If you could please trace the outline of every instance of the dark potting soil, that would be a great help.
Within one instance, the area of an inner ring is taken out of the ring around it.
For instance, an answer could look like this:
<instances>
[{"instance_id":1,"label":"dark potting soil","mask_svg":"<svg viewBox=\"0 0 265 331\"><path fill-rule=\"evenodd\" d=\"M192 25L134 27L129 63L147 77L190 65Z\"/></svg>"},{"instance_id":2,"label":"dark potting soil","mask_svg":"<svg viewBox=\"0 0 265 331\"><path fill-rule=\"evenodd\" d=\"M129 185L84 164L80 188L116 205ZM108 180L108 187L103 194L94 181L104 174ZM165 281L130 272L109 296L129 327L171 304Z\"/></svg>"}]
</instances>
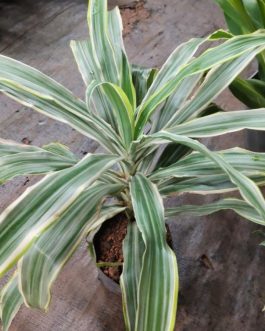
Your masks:
<instances>
[{"instance_id":1,"label":"dark potting soil","mask_svg":"<svg viewBox=\"0 0 265 331\"><path fill-rule=\"evenodd\" d=\"M123 259L122 244L127 232L128 221L125 214L120 214L104 223L94 238L94 244L96 253L97 263L123 263ZM122 274L122 265L117 266L110 266L100 267L103 273L117 283L119 283L121 272ZM168 227L166 224L167 234L167 242L172 249L172 238Z\"/></svg>"}]
</instances>

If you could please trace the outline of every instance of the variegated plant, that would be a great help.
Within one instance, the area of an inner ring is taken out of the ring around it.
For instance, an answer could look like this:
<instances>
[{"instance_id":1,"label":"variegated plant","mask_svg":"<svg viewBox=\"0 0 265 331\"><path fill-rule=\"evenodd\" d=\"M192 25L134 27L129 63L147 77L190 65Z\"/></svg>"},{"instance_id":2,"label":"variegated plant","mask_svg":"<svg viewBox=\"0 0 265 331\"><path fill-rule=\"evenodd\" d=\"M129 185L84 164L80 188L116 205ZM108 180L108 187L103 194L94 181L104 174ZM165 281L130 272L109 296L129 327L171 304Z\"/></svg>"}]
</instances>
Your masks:
<instances>
[{"instance_id":1,"label":"variegated plant","mask_svg":"<svg viewBox=\"0 0 265 331\"><path fill-rule=\"evenodd\" d=\"M265 109L230 111L223 111L211 102L224 90L255 56L265 49L265 30L234 37L223 31L219 31L208 37L193 39L177 47L159 71L130 65L123 46L121 17L117 8L108 13L106 1L90 0L88 13L89 41L72 41L71 46L80 71L87 87L86 102L80 100L58 83L33 68L5 56L0 55L0 91L25 105L55 119L68 124L86 136L95 140L105 148L106 154L88 155L79 161L66 147L59 144L51 144L42 148L22 145L8 141L0 140L0 180L4 182L16 176L28 174L41 175L46 174L43 179L31 187L2 213L0 220L0 276L5 275L10 269L17 269L1 293L1 315L4 331L8 330L11 322L22 303L30 307L47 310L50 300L50 289L56 277L84 237L97 229L102 223L121 211L125 211L129 221L127 233L123 247L124 261L121 285L126 329L133 331L169 331L174 329L178 292L178 276L176 256L166 242L165 218L186 212L198 215L210 214L222 209L231 209L252 222L265 225L265 201L258 187L265 183L264 167L265 155L237 148L221 151L211 151L196 139L219 135L247 128L265 130ZM163 199L172 194L179 195L185 192L204 194L230 192L238 190L242 198L226 198L204 206L183 206L164 210ZM203 44L219 39L219 44L198 55L197 50ZM113 197L111 206L107 197Z\"/></svg>"}]
</instances>

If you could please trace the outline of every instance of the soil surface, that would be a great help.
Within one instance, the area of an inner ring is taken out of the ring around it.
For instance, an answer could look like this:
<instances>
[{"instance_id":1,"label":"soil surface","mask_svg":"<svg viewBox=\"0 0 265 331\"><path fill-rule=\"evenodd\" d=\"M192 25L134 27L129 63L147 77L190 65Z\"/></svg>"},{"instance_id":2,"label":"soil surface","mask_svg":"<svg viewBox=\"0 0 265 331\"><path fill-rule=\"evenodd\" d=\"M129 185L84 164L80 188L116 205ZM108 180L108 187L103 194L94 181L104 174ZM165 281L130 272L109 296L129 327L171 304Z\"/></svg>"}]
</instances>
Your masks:
<instances>
[{"instance_id":1,"label":"soil surface","mask_svg":"<svg viewBox=\"0 0 265 331\"><path fill-rule=\"evenodd\" d=\"M104 274L106 275L117 283L119 283L121 272L122 274L122 265L123 261L124 261L122 249L123 241L125 237L127 232L128 221L125 214L120 214L104 223L103 224L98 232L95 236L94 240L95 252L96 250L97 263L105 263L122 264L120 265L100 267ZM167 242L172 249L172 239L170 231L166 224L167 234Z\"/></svg>"},{"instance_id":2,"label":"soil surface","mask_svg":"<svg viewBox=\"0 0 265 331\"><path fill-rule=\"evenodd\" d=\"M127 232L128 221L124 214L120 214L108 221L103 223L101 228L94 238L94 242L96 253L98 263L122 263L123 261L122 244ZM110 266L108 267L103 267L101 268L105 275L106 275L112 279L116 282L119 283L120 276L122 271L122 266Z\"/></svg>"},{"instance_id":3,"label":"soil surface","mask_svg":"<svg viewBox=\"0 0 265 331\"><path fill-rule=\"evenodd\" d=\"M121 12L123 23L123 34L124 36L130 33L134 28L137 23L141 21L142 22L149 17L150 17L150 11L144 7L144 1L140 1L134 4L135 5L124 6L121 8Z\"/></svg>"}]
</instances>

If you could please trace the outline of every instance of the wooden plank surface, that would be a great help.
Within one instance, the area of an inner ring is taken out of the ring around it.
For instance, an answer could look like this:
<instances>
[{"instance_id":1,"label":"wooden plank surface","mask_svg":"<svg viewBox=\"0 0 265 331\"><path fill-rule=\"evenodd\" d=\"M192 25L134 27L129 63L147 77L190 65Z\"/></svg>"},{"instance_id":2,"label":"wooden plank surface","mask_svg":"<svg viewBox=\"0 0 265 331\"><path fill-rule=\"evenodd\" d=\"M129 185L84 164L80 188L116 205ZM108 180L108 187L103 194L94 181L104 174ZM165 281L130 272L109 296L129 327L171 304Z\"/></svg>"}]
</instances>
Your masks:
<instances>
[{"instance_id":1,"label":"wooden plank surface","mask_svg":"<svg viewBox=\"0 0 265 331\"><path fill-rule=\"evenodd\" d=\"M265 327L264 314L261 310L265 304L265 283L263 279L265 272L265 250L257 245L261 239L254 231L261 228L240 219L230 212L223 212L210 217L204 217L199 219L181 218L170 225L172 231L174 244L179 261L181 277L181 292L176 331L263 331ZM46 0L0 1L0 52L34 66L48 74L69 88L81 98L84 94L84 88L68 45L71 39L81 39L87 37L86 19L86 0ZM63 271L55 283L51 308L47 315L23 308L16 318L10 331L59 331L74 330L83 331L124 330L120 297L108 292L97 279L97 272L83 245ZM138 64L160 66L177 44L194 36L203 36L220 27L223 23L222 17L211 0L148 0L140 10L136 11L131 7L123 10L126 29L126 45L131 61ZM17 104L0 95L0 137L11 139L21 142L25 137L37 146L53 141L59 141L70 146L72 150L80 156L97 149L97 145L61 123L56 122ZM35 179L20 178L0 188L0 209L2 210L26 188L34 183ZM229 137L207 140L209 146L216 149L238 145L244 146L244 134L238 133ZM171 205L184 202L200 203L206 199L190 196L171 201ZM231 109L238 104L226 93L221 104ZM111 6L118 1L113 0Z\"/></svg>"}]
</instances>

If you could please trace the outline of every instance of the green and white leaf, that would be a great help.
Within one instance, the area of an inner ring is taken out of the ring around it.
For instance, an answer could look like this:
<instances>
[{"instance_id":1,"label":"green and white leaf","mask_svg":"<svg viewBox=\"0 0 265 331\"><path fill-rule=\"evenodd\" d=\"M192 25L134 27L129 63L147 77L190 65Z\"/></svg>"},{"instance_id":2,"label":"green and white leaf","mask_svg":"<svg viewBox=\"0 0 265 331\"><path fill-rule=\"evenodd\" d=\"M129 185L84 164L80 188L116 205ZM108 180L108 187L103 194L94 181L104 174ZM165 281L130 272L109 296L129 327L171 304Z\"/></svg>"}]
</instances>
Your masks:
<instances>
[{"instance_id":1,"label":"green and white leaf","mask_svg":"<svg viewBox=\"0 0 265 331\"><path fill-rule=\"evenodd\" d=\"M103 219L101 213L101 203L106 196L116 192L122 188L120 185L104 185L98 184L82 193L64 212L55 223L50 226L35 242L19 262L19 281L21 292L24 298L24 302L29 306L35 308L43 309L47 311L51 296L50 291L52 285L57 276L65 264L70 258L82 240L95 224L95 222L104 221L105 217L112 215L113 211L104 214ZM122 208L117 208L114 212L120 211Z\"/></svg>"},{"instance_id":2,"label":"green and white leaf","mask_svg":"<svg viewBox=\"0 0 265 331\"><path fill-rule=\"evenodd\" d=\"M205 195L206 194L217 194L230 192L237 191L238 187L233 183L231 181L227 175L225 174L211 175L209 172L209 175L202 176L198 177L181 179L172 179L166 180L158 184L160 194L164 196L172 195L170 196L178 195L182 193L192 193ZM248 176L256 185L261 186L265 186L265 174L261 175L254 175Z\"/></svg>"},{"instance_id":3,"label":"green and white leaf","mask_svg":"<svg viewBox=\"0 0 265 331\"><path fill-rule=\"evenodd\" d=\"M1 169L0 176L0 184L16 176L34 174L45 174L70 167L76 164L77 160L73 153L64 146L58 143L54 143L47 145L42 148L20 144L14 142L1 139L0 142L0 165Z\"/></svg>"},{"instance_id":4,"label":"green and white leaf","mask_svg":"<svg viewBox=\"0 0 265 331\"><path fill-rule=\"evenodd\" d=\"M32 152L38 152L42 151L42 149L38 147L24 144L20 144L16 142L15 141L2 139L0 137L0 157L6 156L19 153Z\"/></svg>"},{"instance_id":5,"label":"green and white leaf","mask_svg":"<svg viewBox=\"0 0 265 331\"><path fill-rule=\"evenodd\" d=\"M57 155L59 155L64 158L75 161L75 162L78 160L74 153L66 146L60 143L56 142L57 143L51 143L43 146L42 148L47 151Z\"/></svg>"},{"instance_id":6,"label":"green and white leaf","mask_svg":"<svg viewBox=\"0 0 265 331\"><path fill-rule=\"evenodd\" d=\"M203 206L195 205L184 205L174 208L170 208L166 210L166 217L169 218L182 215L182 214L196 216L202 216L209 215L218 211L230 209L234 211L241 216L253 222L261 225L265 225L264 219L256 212L254 208L244 201L237 199L227 198L229 199L223 199L209 204L201 205Z\"/></svg>"},{"instance_id":7,"label":"green and white leaf","mask_svg":"<svg viewBox=\"0 0 265 331\"><path fill-rule=\"evenodd\" d=\"M145 251L142 260L142 266L139 280L137 301L138 303L135 322L135 330L162 331L169 331L174 329L177 304L178 284L178 275L176 257L174 253L169 247L166 241L166 231L164 221L164 209L162 199L156 187L147 178L140 174L132 177L130 188L134 213L137 225L142 235L145 246ZM129 318L134 315L127 315Z\"/></svg>"},{"instance_id":8,"label":"green and white leaf","mask_svg":"<svg viewBox=\"0 0 265 331\"><path fill-rule=\"evenodd\" d=\"M125 322L126 329L130 331L134 331L135 329L136 315L138 307L138 289L142 267L143 253L144 255L145 247L141 233L138 228L136 222L132 222L128 224L127 233L123 243L123 255L124 257L123 270L122 274L120 278L120 284L122 292L123 304L123 310Z\"/></svg>"},{"instance_id":9,"label":"green and white leaf","mask_svg":"<svg viewBox=\"0 0 265 331\"><path fill-rule=\"evenodd\" d=\"M210 159L226 173L229 177L232 183L236 185L244 199L254 207L261 216L265 219L265 202L263 197L259 189L254 182L231 166L231 165L224 160L225 159L215 152L211 152L204 145L197 141L190 138L186 137L163 131L144 138L143 146L157 144L161 144L169 141L174 142L178 144L182 144L204 155Z\"/></svg>"},{"instance_id":10,"label":"green and white leaf","mask_svg":"<svg viewBox=\"0 0 265 331\"><path fill-rule=\"evenodd\" d=\"M96 180L106 169L110 167L119 160L117 156L105 155L88 155L73 167L46 176L38 183L28 189L0 215L0 275L2 275L12 267L26 252L41 233L49 226L58 220L62 214L80 195L84 190Z\"/></svg>"},{"instance_id":11,"label":"green and white leaf","mask_svg":"<svg viewBox=\"0 0 265 331\"><path fill-rule=\"evenodd\" d=\"M144 99L141 105L140 104L136 125L135 137L137 138L142 132L145 125L154 111L176 88L185 77L198 74L228 61L230 61L255 50L261 51L265 46L264 39L265 41L265 32L261 30L251 34L240 36L236 36L227 40L222 44L216 47L209 49L199 56L180 68L180 69L176 74L172 72L173 77L151 95ZM163 76L159 79L163 80ZM159 77L159 72L156 76Z\"/></svg>"},{"instance_id":12,"label":"green and white leaf","mask_svg":"<svg viewBox=\"0 0 265 331\"><path fill-rule=\"evenodd\" d=\"M0 92L2 92L24 105L32 108L52 118L68 124L83 134L97 141L110 151L121 154L123 150L123 145L119 137L105 121L87 111L86 104L82 101L74 96L71 92L47 76L36 70L20 62L4 56L0 54ZM100 134L104 131L104 135Z\"/></svg>"},{"instance_id":13,"label":"green and white leaf","mask_svg":"<svg viewBox=\"0 0 265 331\"><path fill-rule=\"evenodd\" d=\"M124 90L133 108L135 108L136 101L135 98L135 91L132 82L131 70L125 51L122 38L122 22L118 7L108 13L107 8L107 0L97 1L99 0L89 0L88 17L89 32L91 47L90 47L92 54L87 54L88 56L92 57L96 65L92 71L97 70L101 76L101 80L97 82L109 82L119 86Z\"/></svg>"},{"instance_id":14,"label":"green and white leaf","mask_svg":"<svg viewBox=\"0 0 265 331\"><path fill-rule=\"evenodd\" d=\"M156 75L141 104L139 105L137 120L139 128L138 131L142 130L144 126L148 121L154 109L172 93L179 84L176 84L175 88L163 98L160 102L156 97L166 84L168 84L179 72L182 66L188 63L198 49L201 44L205 41L205 38L196 38L189 41L178 46L175 50L169 57L165 63ZM150 107L149 104L152 99L156 99Z\"/></svg>"},{"instance_id":15,"label":"green and white leaf","mask_svg":"<svg viewBox=\"0 0 265 331\"><path fill-rule=\"evenodd\" d=\"M207 157L198 152L194 152L189 155L181 159L177 162L167 167L159 169L151 174L150 179L155 181L171 177L177 177L181 178L186 177L198 177L212 175L216 175L223 174L222 169L215 163ZM265 153L260 153L248 151L240 148L233 148L231 149L225 150L217 152L217 154L221 155L225 161L239 171L246 175L265 175Z\"/></svg>"},{"instance_id":16,"label":"green and white leaf","mask_svg":"<svg viewBox=\"0 0 265 331\"><path fill-rule=\"evenodd\" d=\"M2 323L2 327L3 331L8 331L12 321L23 303L23 298L20 293L18 286L18 275L16 271L14 274L8 282L1 291L0 298L0 315Z\"/></svg>"},{"instance_id":17,"label":"green and white leaf","mask_svg":"<svg viewBox=\"0 0 265 331\"><path fill-rule=\"evenodd\" d=\"M182 123L186 121L191 118L198 117L203 111L213 100L217 98L220 93L224 90L253 59L263 48L257 48L252 51L237 58L233 60L220 65L213 68L208 72L202 85L197 89L190 102L186 104L180 109L175 114L170 120L167 125L167 127Z\"/></svg>"},{"instance_id":18,"label":"green and white leaf","mask_svg":"<svg viewBox=\"0 0 265 331\"><path fill-rule=\"evenodd\" d=\"M90 102L90 99L93 95L95 91L100 98L97 98L97 101L94 101L95 108L102 107L102 108L106 107L105 113L109 112L111 113L110 118L114 119L116 126L117 124L119 134L123 141L126 147L128 148L133 139L134 121L134 112L129 100L123 90L119 86L109 83L99 83L91 90L88 102Z\"/></svg>"},{"instance_id":19,"label":"green and white leaf","mask_svg":"<svg viewBox=\"0 0 265 331\"><path fill-rule=\"evenodd\" d=\"M196 74L198 75L189 76L183 79L183 80L172 94L166 101L159 114L157 121L156 126L153 131L154 132L158 131L164 128L173 117L177 113L181 110L188 101L192 93L199 82L202 78L202 74Z\"/></svg>"},{"instance_id":20,"label":"green and white leaf","mask_svg":"<svg viewBox=\"0 0 265 331\"><path fill-rule=\"evenodd\" d=\"M265 130L265 107L260 109L222 112L195 119L173 127L166 129L165 131L179 135L183 135L195 138L208 137L220 135L245 129Z\"/></svg>"}]
</instances>

